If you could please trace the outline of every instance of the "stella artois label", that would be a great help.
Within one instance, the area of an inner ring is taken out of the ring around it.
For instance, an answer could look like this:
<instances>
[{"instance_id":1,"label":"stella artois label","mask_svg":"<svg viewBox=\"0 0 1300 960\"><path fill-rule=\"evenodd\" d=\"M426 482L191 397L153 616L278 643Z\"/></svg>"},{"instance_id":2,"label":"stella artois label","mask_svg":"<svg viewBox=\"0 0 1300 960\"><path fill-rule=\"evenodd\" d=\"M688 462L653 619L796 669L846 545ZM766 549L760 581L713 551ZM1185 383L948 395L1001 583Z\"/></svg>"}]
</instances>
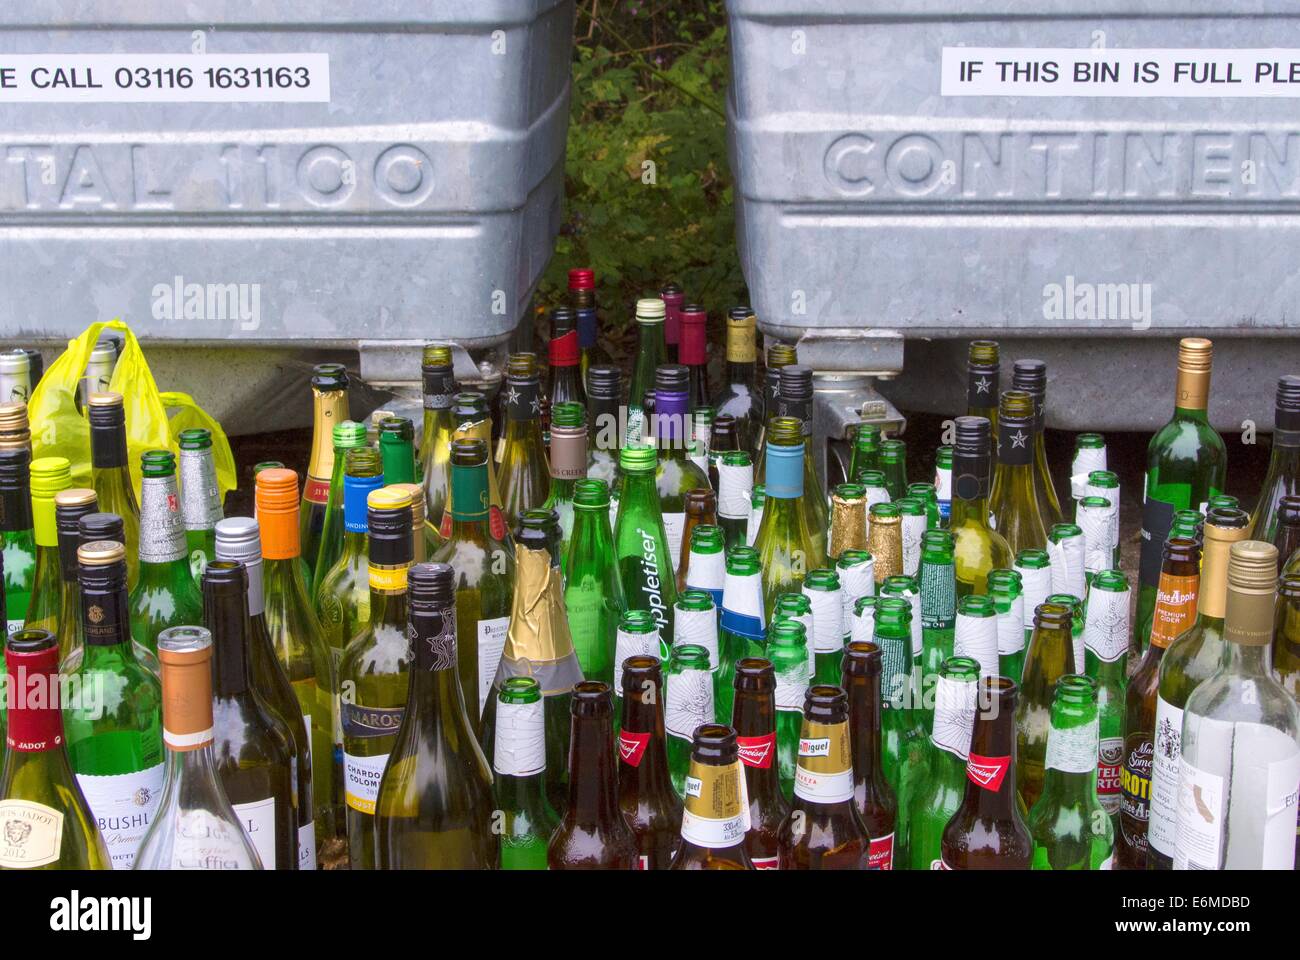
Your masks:
<instances>
[{"instance_id":1,"label":"stella artois label","mask_svg":"<svg viewBox=\"0 0 1300 960\"><path fill-rule=\"evenodd\" d=\"M739 759L743 765L761 769L770 769L776 752L776 733L774 729L770 734L751 737L737 736Z\"/></svg>"},{"instance_id":2,"label":"stella artois label","mask_svg":"<svg viewBox=\"0 0 1300 960\"><path fill-rule=\"evenodd\" d=\"M800 737L794 787L795 794L803 800L820 803L842 802L851 799L853 790L853 773L847 722L826 724L805 720Z\"/></svg>"},{"instance_id":3,"label":"stella artois label","mask_svg":"<svg viewBox=\"0 0 1300 960\"><path fill-rule=\"evenodd\" d=\"M998 792L1009 769L1011 760L1010 756L994 757L985 757L972 752L968 756L967 769L967 776L970 781L991 792Z\"/></svg>"},{"instance_id":4,"label":"stella artois label","mask_svg":"<svg viewBox=\"0 0 1300 960\"><path fill-rule=\"evenodd\" d=\"M702 847L715 849L734 846L743 842L746 833L751 826L745 776L740 760L725 766L716 766L697 762L693 758L685 784L684 808L681 830L683 841Z\"/></svg>"}]
</instances>

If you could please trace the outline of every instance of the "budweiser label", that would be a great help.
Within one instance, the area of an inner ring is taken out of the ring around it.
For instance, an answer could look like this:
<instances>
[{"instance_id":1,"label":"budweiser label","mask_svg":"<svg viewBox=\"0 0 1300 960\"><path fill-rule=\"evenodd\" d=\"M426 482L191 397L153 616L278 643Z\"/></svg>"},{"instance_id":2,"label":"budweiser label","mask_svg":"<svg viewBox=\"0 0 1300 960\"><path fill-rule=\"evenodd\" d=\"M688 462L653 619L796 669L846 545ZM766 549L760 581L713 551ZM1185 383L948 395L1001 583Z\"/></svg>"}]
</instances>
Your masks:
<instances>
[{"instance_id":1,"label":"budweiser label","mask_svg":"<svg viewBox=\"0 0 1300 960\"><path fill-rule=\"evenodd\" d=\"M776 749L776 733L774 729L770 734L751 737L738 736L737 741L739 757L743 765L754 768L765 769L771 768Z\"/></svg>"},{"instance_id":2,"label":"budweiser label","mask_svg":"<svg viewBox=\"0 0 1300 960\"><path fill-rule=\"evenodd\" d=\"M984 789L994 792L999 790L1009 769L1011 760L1010 756L996 757L986 757L971 752L967 762L967 776L969 780Z\"/></svg>"},{"instance_id":3,"label":"budweiser label","mask_svg":"<svg viewBox=\"0 0 1300 960\"><path fill-rule=\"evenodd\" d=\"M869 847L868 870L892 870L894 841L894 833L883 837L871 839Z\"/></svg>"},{"instance_id":4,"label":"budweiser label","mask_svg":"<svg viewBox=\"0 0 1300 960\"><path fill-rule=\"evenodd\" d=\"M638 768L643 757L651 736L650 732L640 733L620 729L618 745L620 759L631 766Z\"/></svg>"}]
</instances>

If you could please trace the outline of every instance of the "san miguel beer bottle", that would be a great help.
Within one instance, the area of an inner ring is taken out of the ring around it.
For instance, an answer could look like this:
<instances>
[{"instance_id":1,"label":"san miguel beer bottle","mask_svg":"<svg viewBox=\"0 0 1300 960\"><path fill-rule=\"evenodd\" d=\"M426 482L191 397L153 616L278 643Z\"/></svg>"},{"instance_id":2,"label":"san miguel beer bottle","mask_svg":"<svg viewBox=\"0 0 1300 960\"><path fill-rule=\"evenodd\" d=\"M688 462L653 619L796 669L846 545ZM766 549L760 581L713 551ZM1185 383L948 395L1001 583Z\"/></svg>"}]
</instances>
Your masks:
<instances>
[{"instance_id":1,"label":"san miguel beer bottle","mask_svg":"<svg viewBox=\"0 0 1300 960\"><path fill-rule=\"evenodd\" d=\"M625 659L621 667L622 712L618 740L618 788L619 806L635 837L638 850L636 869L647 870L668 869L681 840L682 804L672 786L669 773L664 722L664 685L659 659L653 656L635 655Z\"/></svg>"},{"instance_id":2,"label":"san miguel beer bottle","mask_svg":"<svg viewBox=\"0 0 1300 960\"><path fill-rule=\"evenodd\" d=\"M1026 869L1031 865L1032 839L1017 806L1016 749L1015 717L1018 686L1006 677L989 677L979 680L976 717L967 764L967 784L962 802L944 830L941 846L943 869L980 869L997 870Z\"/></svg>"},{"instance_id":3,"label":"san miguel beer bottle","mask_svg":"<svg viewBox=\"0 0 1300 960\"><path fill-rule=\"evenodd\" d=\"M893 791L884 776L881 761L881 650L875 643L851 642L845 646L842 661L842 686L846 690L849 702L850 740L853 759L853 804L870 839L868 869L893 870L898 806Z\"/></svg>"},{"instance_id":4,"label":"san miguel beer bottle","mask_svg":"<svg viewBox=\"0 0 1300 960\"><path fill-rule=\"evenodd\" d=\"M778 869L778 831L790 809L781 790L777 758L776 703L776 676L771 661L746 657L737 662L735 672L732 723L737 735L738 756L744 769L749 810L749 826L745 839L746 850L755 869L761 870Z\"/></svg>"},{"instance_id":5,"label":"san miguel beer bottle","mask_svg":"<svg viewBox=\"0 0 1300 960\"><path fill-rule=\"evenodd\" d=\"M745 842L750 823L750 812L746 795L746 778L738 753L736 733L730 726L706 722L696 729L693 738L690 769L686 779L686 792L681 824L682 843L672 862L672 870L752 870Z\"/></svg>"},{"instance_id":6,"label":"san miguel beer bottle","mask_svg":"<svg viewBox=\"0 0 1300 960\"><path fill-rule=\"evenodd\" d=\"M778 840L778 868L785 870L860 870L868 867L870 838L859 817L854 804L852 748L850 743L848 697L839 686L817 685L807 689L800 737L792 807L780 830Z\"/></svg>"}]
</instances>

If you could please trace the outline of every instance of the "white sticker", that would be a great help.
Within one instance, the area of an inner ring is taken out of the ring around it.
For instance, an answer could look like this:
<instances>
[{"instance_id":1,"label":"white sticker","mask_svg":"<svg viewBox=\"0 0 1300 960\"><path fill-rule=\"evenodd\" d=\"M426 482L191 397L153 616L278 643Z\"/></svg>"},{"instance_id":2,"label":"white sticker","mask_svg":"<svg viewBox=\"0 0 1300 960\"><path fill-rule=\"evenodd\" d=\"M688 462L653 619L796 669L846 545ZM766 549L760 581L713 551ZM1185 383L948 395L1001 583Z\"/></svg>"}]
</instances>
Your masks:
<instances>
[{"instance_id":1,"label":"white sticker","mask_svg":"<svg viewBox=\"0 0 1300 960\"><path fill-rule=\"evenodd\" d=\"M943 96L1182 98L1300 98L1300 49L1196 48L1165 48L943 47L941 66L941 92Z\"/></svg>"},{"instance_id":2,"label":"white sticker","mask_svg":"<svg viewBox=\"0 0 1300 960\"><path fill-rule=\"evenodd\" d=\"M260 858L264 869L273 870L277 868L275 826L275 797L268 797L262 800L231 805Z\"/></svg>"},{"instance_id":3,"label":"white sticker","mask_svg":"<svg viewBox=\"0 0 1300 960\"><path fill-rule=\"evenodd\" d=\"M851 641L856 642L862 641L874 642L874 608L868 607L862 611L860 615L855 613L852 620Z\"/></svg>"},{"instance_id":4,"label":"white sticker","mask_svg":"<svg viewBox=\"0 0 1300 960\"><path fill-rule=\"evenodd\" d=\"M764 510L763 504L751 509L746 530L746 540L748 545L753 546L756 541L757 534L760 528Z\"/></svg>"},{"instance_id":5,"label":"white sticker","mask_svg":"<svg viewBox=\"0 0 1300 960\"><path fill-rule=\"evenodd\" d=\"M809 771L800 763L796 768L793 789L796 796L803 800L818 803L837 803L853 799L853 773L852 769L831 773Z\"/></svg>"},{"instance_id":6,"label":"white sticker","mask_svg":"<svg viewBox=\"0 0 1300 960\"><path fill-rule=\"evenodd\" d=\"M853 617L856 601L863 596L873 596L875 591L874 574L874 558L869 557L864 561L847 567L843 566L837 567L841 585L841 593L843 601L843 616L846 623Z\"/></svg>"},{"instance_id":7,"label":"white sticker","mask_svg":"<svg viewBox=\"0 0 1300 960\"><path fill-rule=\"evenodd\" d=\"M1046 548L1049 555L1052 593L1067 594L1082 599L1086 594L1085 561L1085 542L1082 536L1067 537L1060 542L1047 541Z\"/></svg>"},{"instance_id":8,"label":"white sticker","mask_svg":"<svg viewBox=\"0 0 1300 960\"><path fill-rule=\"evenodd\" d=\"M936 489L936 495L938 500L941 504L950 503L952 496L951 485L952 487L952 472L950 467L937 467L934 484Z\"/></svg>"},{"instance_id":9,"label":"white sticker","mask_svg":"<svg viewBox=\"0 0 1300 960\"><path fill-rule=\"evenodd\" d=\"M345 801L347 806L359 812L373 815L382 778L389 754L373 756L360 756L344 752Z\"/></svg>"},{"instance_id":10,"label":"white sticker","mask_svg":"<svg viewBox=\"0 0 1300 960\"><path fill-rule=\"evenodd\" d=\"M778 711L802 713L806 691L809 683L808 663L804 661L797 665L791 664L789 668L777 671L775 675L775 689L774 693L775 705Z\"/></svg>"},{"instance_id":11,"label":"white sticker","mask_svg":"<svg viewBox=\"0 0 1300 960\"><path fill-rule=\"evenodd\" d=\"M616 633L615 672L617 679L615 694L621 697L622 665L631 656L652 656L658 658L660 651L660 639L658 627L649 633L633 633L619 628Z\"/></svg>"},{"instance_id":12,"label":"white sticker","mask_svg":"<svg viewBox=\"0 0 1300 960\"><path fill-rule=\"evenodd\" d=\"M493 762L493 768L496 774L520 777L532 776L546 769L544 715L544 697L530 703L511 703L498 700Z\"/></svg>"},{"instance_id":13,"label":"white sticker","mask_svg":"<svg viewBox=\"0 0 1300 960\"><path fill-rule=\"evenodd\" d=\"M303 871L316 870L318 865L317 859L314 820L298 828L299 857L298 870Z\"/></svg>"},{"instance_id":14,"label":"white sticker","mask_svg":"<svg viewBox=\"0 0 1300 960\"><path fill-rule=\"evenodd\" d=\"M707 651L710 671L716 671L720 665L718 642L718 615L712 607L706 610L684 610L679 607L674 610L674 646L689 644L699 645Z\"/></svg>"},{"instance_id":15,"label":"white sticker","mask_svg":"<svg viewBox=\"0 0 1300 960\"><path fill-rule=\"evenodd\" d=\"M499 666L507 635L509 620L509 616L480 620L477 626L477 648L479 691L479 715L481 716L492 691L493 683Z\"/></svg>"},{"instance_id":16,"label":"white sticker","mask_svg":"<svg viewBox=\"0 0 1300 960\"><path fill-rule=\"evenodd\" d=\"M674 574L680 562L682 541L685 523L685 512L666 512L662 515L666 536L669 564Z\"/></svg>"},{"instance_id":17,"label":"white sticker","mask_svg":"<svg viewBox=\"0 0 1300 960\"><path fill-rule=\"evenodd\" d=\"M688 741L692 740L695 729L700 725L712 721L714 715L712 674L705 670L687 669L677 673L669 673L666 679L665 704L665 729L668 734Z\"/></svg>"},{"instance_id":18,"label":"white sticker","mask_svg":"<svg viewBox=\"0 0 1300 960\"><path fill-rule=\"evenodd\" d=\"M725 558L723 552L705 553L692 550L689 553L689 563L686 585L688 589L702 589L711 593L722 591L725 583Z\"/></svg>"},{"instance_id":19,"label":"white sticker","mask_svg":"<svg viewBox=\"0 0 1300 960\"><path fill-rule=\"evenodd\" d=\"M1045 768L1058 770L1067 773L1095 773L1098 762L1098 722L1095 717L1091 722L1077 726L1065 728L1049 727L1045 764Z\"/></svg>"},{"instance_id":20,"label":"white sticker","mask_svg":"<svg viewBox=\"0 0 1300 960\"><path fill-rule=\"evenodd\" d=\"M750 515L753 480L753 464L729 465L719 461L717 466L719 481L717 508L717 517L733 519L746 518Z\"/></svg>"},{"instance_id":21,"label":"white sticker","mask_svg":"<svg viewBox=\"0 0 1300 960\"><path fill-rule=\"evenodd\" d=\"M997 616L979 617L957 612L956 619L954 641L954 655L973 658L980 664L980 677L1000 676L999 661L999 628Z\"/></svg>"},{"instance_id":22,"label":"white sticker","mask_svg":"<svg viewBox=\"0 0 1300 960\"><path fill-rule=\"evenodd\" d=\"M160 763L147 769L129 774L105 775L78 774L76 779L102 834L112 861L113 869L130 869L134 863L138 848L158 808L165 776L164 764Z\"/></svg>"},{"instance_id":23,"label":"white sticker","mask_svg":"<svg viewBox=\"0 0 1300 960\"><path fill-rule=\"evenodd\" d=\"M812 631L810 638L814 654L823 654L834 653L843 649L844 641L844 633L842 620L843 606L839 590L824 590L810 589L805 585L801 591L809 598L812 609Z\"/></svg>"},{"instance_id":24,"label":"white sticker","mask_svg":"<svg viewBox=\"0 0 1300 960\"><path fill-rule=\"evenodd\" d=\"M1013 656L1024 649L1025 641L1023 618L1024 595L1018 595L1013 599L1008 613L997 613L998 643L999 656Z\"/></svg>"},{"instance_id":25,"label":"white sticker","mask_svg":"<svg viewBox=\"0 0 1300 960\"><path fill-rule=\"evenodd\" d=\"M903 515L901 519L901 531L903 562L903 574L909 576L916 576L918 572L921 553L921 538L927 527L927 520L926 516Z\"/></svg>"},{"instance_id":26,"label":"white sticker","mask_svg":"<svg viewBox=\"0 0 1300 960\"><path fill-rule=\"evenodd\" d=\"M1294 866L1294 844L1300 788L1300 749L1287 758L1268 763L1265 790L1263 853L1260 869L1292 870Z\"/></svg>"},{"instance_id":27,"label":"white sticker","mask_svg":"<svg viewBox=\"0 0 1300 960\"><path fill-rule=\"evenodd\" d=\"M939 675L935 688L935 709L931 739L934 745L959 757L963 762L967 760L976 715L977 683L957 680Z\"/></svg>"},{"instance_id":28,"label":"white sticker","mask_svg":"<svg viewBox=\"0 0 1300 960\"><path fill-rule=\"evenodd\" d=\"M1148 840L1151 846L1166 857L1173 857L1176 845L1177 800L1181 754L1181 735L1183 711L1158 695L1153 736L1153 761L1150 785Z\"/></svg>"},{"instance_id":29,"label":"white sticker","mask_svg":"<svg viewBox=\"0 0 1300 960\"><path fill-rule=\"evenodd\" d=\"M911 607L911 627L912 653L914 661L919 663L923 653L923 628L921 614L921 600L919 591L909 591L906 597Z\"/></svg>"},{"instance_id":30,"label":"white sticker","mask_svg":"<svg viewBox=\"0 0 1300 960\"><path fill-rule=\"evenodd\" d=\"M1180 776L1176 833L1175 869L1221 869L1221 849L1224 801L1222 777L1197 768L1182 758L1180 762Z\"/></svg>"},{"instance_id":31,"label":"white sticker","mask_svg":"<svg viewBox=\"0 0 1300 960\"><path fill-rule=\"evenodd\" d=\"M1022 576L1023 618L1023 629L1032 630L1036 608L1044 602L1051 591L1051 567L1037 568L1027 568L1017 564L1014 568Z\"/></svg>"},{"instance_id":32,"label":"white sticker","mask_svg":"<svg viewBox=\"0 0 1300 960\"><path fill-rule=\"evenodd\" d=\"M1111 663L1117 661L1127 653L1129 638L1129 590L1117 591L1095 589L1090 592L1083 635L1083 644L1100 662Z\"/></svg>"},{"instance_id":33,"label":"white sticker","mask_svg":"<svg viewBox=\"0 0 1300 960\"><path fill-rule=\"evenodd\" d=\"M176 54L99 53L95 54L44 53L40 54L7 54L0 68L0 103L97 103L120 102L143 103L270 102L328 103L330 99L330 69L328 53Z\"/></svg>"},{"instance_id":34,"label":"white sticker","mask_svg":"<svg viewBox=\"0 0 1300 960\"><path fill-rule=\"evenodd\" d=\"M57 863L61 854L63 829L65 814L60 810L36 802L13 798L0 801L0 823L4 824L5 840L0 845L0 866L9 869L29 869ZM14 842L14 837L21 837L21 842Z\"/></svg>"}]
</instances>

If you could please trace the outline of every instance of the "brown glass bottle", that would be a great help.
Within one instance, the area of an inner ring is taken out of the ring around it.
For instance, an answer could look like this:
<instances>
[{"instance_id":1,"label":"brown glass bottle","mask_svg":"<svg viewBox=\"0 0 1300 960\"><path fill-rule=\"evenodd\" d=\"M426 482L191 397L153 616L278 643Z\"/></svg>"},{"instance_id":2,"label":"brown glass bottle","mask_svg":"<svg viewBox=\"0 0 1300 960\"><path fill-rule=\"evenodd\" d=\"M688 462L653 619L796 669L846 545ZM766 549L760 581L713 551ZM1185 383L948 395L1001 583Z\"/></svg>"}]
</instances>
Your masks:
<instances>
[{"instance_id":1,"label":"brown glass bottle","mask_svg":"<svg viewBox=\"0 0 1300 960\"><path fill-rule=\"evenodd\" d=\"M852 641L846 645L841 663L842 683L848 698L850 737L853 765L853 804L870 840L868 869L892 870L897 812L897 800L884 775L881 763L881 688L882 652L874 642Z\"/></svg>"},{"instance_id":2,"label":"brown glass bottle","mask_svg":"<svg viewBox=\"0 0 1300 960\"><path fill-rule=\"evenodd\" d=\"M716 524L716 498L713 490L701 488L689 491L685 494L684 501L685 518L682 535L680 554L675 560L677 575L678 590L683 592L686 588L691 535L696 526Z\"/></svg>"},{"instance_id":3,"label":"brown glass bottle","mask_svg":"<svg viewBox=\"0 0 1300 960\"><path fill-rule=\"evenodd\" d=\"M858 870L867 868L870 840L853 804L853 770L850 744L848 699L843 689L830 685L813 685L806 691L791 812L781 826L778 839L778 870Z\"/></svg>"},{"instance_id":4,"label":"brown glass bottle","mask_svg":"<svg viewBox=\"0 0 1300 960\"><path fill-rule=\"evenodd\" d=\"M668 869L679 844L683 805L672 787L668 769L663 711L664 686L659 658L652 656L636 655L624 659L621 677L622 709L618 743L618 804L635 837L639 852L634 868L642 870Z\"/></svg>"},{"instance_id":5,"label":"brown glass bottle","mask_svg":"<svg viewBox=\"0 0 1300 960\"><path fill-rule=\"evenodd\" d=\"M709 450L709 467L708 472L710 484L714 491L719 491L719 477L717 465L722 453L743 449L739 436L736 417L728 413L718 413L712 423Z\"/></svg>"},{"instance_id":6,"label":"brown glass bottle","mask_svg":"<svg viewBox=\"0 0 1300 960\"><path fill-rule=\"evenodd\" d=\"M778 869L778 832L790 809L780 788L776 746L775 674L771 661L760 658L743 658L737 661L735 669L732 723L737 735L738 754L745 771L750 820L745 845L752 864L759 870Z\"/></svg>"},{"instance_id":7,"label":"brown glass bottle","mask_svg":"<svg viewBox=\"0 0 1300 960\"><path fill-rule=\"evenodd\" d=\"M1165 650L1174 639L1194 625L1197 618L1201 548L1195 538L1169 537L1164 546L1149 645L1138 667L1127 685L1121 779L1120 827L1115 846L1114 869L1145 869L1147 860L1151 781L1154 759L1154 736L1160 666Z\"/></svg>"},{"instance_id":8,"label":"brown glass bottle","mask_svg":"<svg viewBox=\"0 0 1300 960\"><path fill-rule=\"evenodd\" d=\"M638 855L636 838L619 809L614 757L611 690L607 683L584 680L574 685L571 696L571 740L569 756L569 792L567 810L548 843L547 862L550 870L629 870L634 868Z\"/></svg>"},{"instance_id":9,"label":"brown glass bottle","mask_svg":"<svg viewBox=\"0 0 1300 960\"><path fill-rule=\"evenodd\" d=\"M693 734L691 761L686 781L686 799L681 825L682 841L670 868L674 870L754 870L744 845L749 823L749 810L745 798L745 776L738 754L736 733L730 726L714 723L699 725Z\"/></svg>"},{"instance_id":10,"label":"brown glass bottle","mask_svg":"<svg viewBox=\"0 0 1300 960\"><path fill-rule=\"evenodd\" d=\"M1016 736L1015 715L1018 687L1010 678L1000 677L984 677L979 681L976 717L967 764L967 784L963 800L944 830L941 845L943 869L1029 869L1032 856L1032 838L1017 805L1016 772Z\"/></svg>"}]
</instances>

